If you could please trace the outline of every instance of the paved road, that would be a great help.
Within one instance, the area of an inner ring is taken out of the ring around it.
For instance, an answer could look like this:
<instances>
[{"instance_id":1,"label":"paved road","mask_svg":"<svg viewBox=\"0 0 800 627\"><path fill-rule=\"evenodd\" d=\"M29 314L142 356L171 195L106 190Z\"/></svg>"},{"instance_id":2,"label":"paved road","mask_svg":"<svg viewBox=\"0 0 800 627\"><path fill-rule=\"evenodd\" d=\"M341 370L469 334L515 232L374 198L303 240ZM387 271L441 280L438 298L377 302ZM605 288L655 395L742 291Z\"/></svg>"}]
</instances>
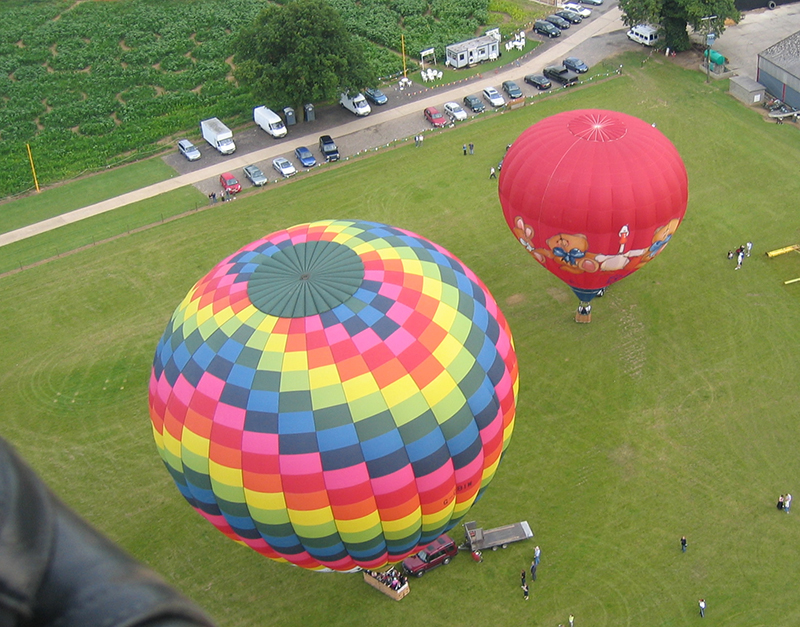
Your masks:
<instances>
[{"instance_id":1,"label":"paved road","mask_svg":"<svg viewBox=\"0 0 800 627\"><path fill-rule=\"evenodd\" d=\"M317 121L295 125L285 139L275 141L255 127L235 133L239 150L234 157L222 157L206 146L202 147L203 160L190 164L174 153L164 158L179 174L171 179L0 235L1 246L188 185L194 185L205 193L219 190L218 178L221 173L231 171L238 173L244 165L258 163L268 176L273 173L270 160L279 155L291 156L297 146L307 146L315 150L319 134L330 133L335 137L341 153L345 156L407 138L431 128L420 115L424 107L441 105L448 100L459 101L469 94L476 94L489 85L497 87L502 80L515 79L528 94L534 90L521 81L524 74L539 73L543 67L573 54L594 65L617 53L639 47L626 38L619 8L613 5L596 8L592 17L568 31L564 37L545 42L516 66L511 65L485 76L477 76L453 86L430 89L415 87L403 92L389 92L393 104L374 109L369 117L353 119L352 115L338 108L322 111ZM714 47L731 60L733 67L754 78L757 53L800 29L800 4L781 5L773 11L759 10L747 13L739 25L728 28Z\"/></svg>"}]
</instances>

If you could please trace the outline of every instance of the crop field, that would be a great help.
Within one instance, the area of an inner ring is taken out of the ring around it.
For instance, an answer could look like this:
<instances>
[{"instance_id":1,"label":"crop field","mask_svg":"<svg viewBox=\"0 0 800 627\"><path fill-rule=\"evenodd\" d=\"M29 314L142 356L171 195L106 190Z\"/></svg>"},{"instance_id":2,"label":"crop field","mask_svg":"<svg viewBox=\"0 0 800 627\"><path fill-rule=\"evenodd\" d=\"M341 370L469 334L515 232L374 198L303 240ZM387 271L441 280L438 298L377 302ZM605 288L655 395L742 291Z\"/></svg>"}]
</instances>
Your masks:
<instances>
[{"instance_id":1,"label":"crop field","mask_svg":"<svg viewBox=\"0 0 800 627\"><path fill-rule=\"evenodd\" d=\"M70 506L204 607L223 627L391 625L556 627L574 613L576 626L683 626L697 619L697 599L707 599L706 623L733 627L800 624L796 574L800 551L800 514L775 511L778 494L800 491L800 460L793 452L798 433L800 286L782 283L800 276L800 257L795 252L768 260L764 251L800 242L796 203L800 181L790 164L800 161L797 127L772 124L725 93L725 82L706 84L700 72L682 70L663 58L629 55L623 76L537 100L533 105L429 135L423 149L408 144L255 193L1 278L0 431ZM194 283L223 258L260 236L297 223L326 218L367 219L390 223L418 233L451 250L485 282L509 320L519 358L521 387L514 435L492 484L467 518L487 527L528 519L536 538L485 555L479 565L462 552L451 564L412 581L410 594L397 603L364 584L360 574L313 573L271 562L223 537L184 502L155 450L147 408L147 386L153 353L171 313ZM576 300L570 289L542 269L512 237L502 217L495 182L486 178L509 144L529 125L559 111L591 107L615 109L654 123L679 149L689 173L690 197L685 220L662 255L595 301L591 325L574 324ZM535 543L543 552L530 602L523 601L518 574L529 565ZM725 253L751 239L754 253L737 272ZM192 208L193 195L162 200ZM474 141L475 156L463 157L461 145ZM680 553L680 535L688 536L689 551Z\"/></svg>"},{"instance_id":2,"label":"crop field","mask_svg":"<svg viewBox=\"0 0 800 627\"><path fill-rule=\"evenodd\" d=\"M46 185L87 172L136 160L165 150L167 141L182 132L197 137L199 120L215 115L234 126L249 119L252 107L261 104L234 80L233 42L238 32L266 6L265 0L128 0L104 1L44 0L36 2L6 0L0 4L0 153L4 166L0 172L0 199L34 188L26 146L30 144L40 183ZM493 22L507 30L530 19L532 12L521 0L496 0L490 8L488 0L405 0L401 2L332 0L352 32L364 40L364 50L382 77L402 72L401 33L405 33L410 67L414 68L417 51L434 46L443 60L445 44L474 36L481 26ZM277 107L298 103L267 103Z\"/></svg>"}]
</instances>

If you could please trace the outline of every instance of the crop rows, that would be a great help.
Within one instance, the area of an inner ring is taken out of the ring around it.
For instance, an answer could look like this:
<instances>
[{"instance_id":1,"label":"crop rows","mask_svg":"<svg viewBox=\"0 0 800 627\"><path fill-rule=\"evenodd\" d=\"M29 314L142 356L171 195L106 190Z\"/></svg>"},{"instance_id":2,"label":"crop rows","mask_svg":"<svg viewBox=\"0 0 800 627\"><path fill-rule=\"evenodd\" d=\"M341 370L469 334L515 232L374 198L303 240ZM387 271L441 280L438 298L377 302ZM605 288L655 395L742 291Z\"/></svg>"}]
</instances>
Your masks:
<instances>
[{"instance_id":1,"label":"crop rows","mask_svg":"<svg viewBox=\"0 0 800 627\"><path fill-rule=\"evenodd\" d=\"M0 172L0 198L34 187L25 144L30 144L40 183L45 184L161 151L164 139L197 127L198 120L213 115L235 124L246 119L249 109L256 105L246 88L233 81L232 51L235 34L264 8L265 0L123 0L115 2L47 0L36 2L5 0L0 6L0 154L4 167ZM353 33L372 43L367 47L369 58L382 77L401 71L400 32L405 32L407 53L413 60L420 49L434 46L442 50L445 44L471 36L488 19L488 0L332 0Z\"/></svg>"}]
</instances>

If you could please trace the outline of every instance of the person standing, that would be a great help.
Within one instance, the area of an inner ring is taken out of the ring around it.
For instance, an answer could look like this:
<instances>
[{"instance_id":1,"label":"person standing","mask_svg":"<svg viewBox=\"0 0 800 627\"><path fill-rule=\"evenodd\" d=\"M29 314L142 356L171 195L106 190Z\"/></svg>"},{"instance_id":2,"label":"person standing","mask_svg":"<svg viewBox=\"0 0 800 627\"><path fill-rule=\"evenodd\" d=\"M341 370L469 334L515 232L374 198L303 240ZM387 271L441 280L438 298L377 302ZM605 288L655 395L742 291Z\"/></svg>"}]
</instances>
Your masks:
<instances>
[{"instance_id":1,"label":"person standing","mask_svg":"<svg viewBox=\"0 0 800 627\"><path fill-rule=\"evenodd\" d=\"M526 584L522 586L522 588L525 602L529 600L529 589L527 585L528 584Z\"/></svg>"},{"instance_id":2,"label":"person standing","mask_svg":"<svg viewBox=\"0 0 800 627\"><path fill-rule=\"evenodd\" d=\"M574 615L570 613L568 620L569 627L574 627Z\"/></svg>"},{"instance_id":3,"label":"person standing","mask_svg":"<svg viewBox=\"0 0 800 627\"><path fill-rule=\"evenodd\" d=\"M791 506L792 496L788 492L784 498L784 511L788 514L790 510L790 504Z\"/></svg>"},{"instance_id":4,"label":"person standing","mask_svg":"<svg viewBox=\"0 0 800 627\"><path fill-rule=\"evenodd\" d=\"M419 136L419 146L421 147L423 144L424 137L421 133Z\"/></svg>"},{"instance_id":5,"label":"person standing","mask_svg":"<svg viewBox=\"0 0 800 627\"><path fill-rule=\"evenodd\" d=\"M784 508L784 495L781 494L778 501L777 505L777 509L779 510L783 510Z\"/></svg>"},{"instance_id":6,"label":"person standing","mask_svg":"<svg viewBox=\"0 0 800 627\"><path fill-rule=\"evenodd\" d=\"M751 256L751 252L753 244L751 241L748 241L746 245L746 256L749 257Z\"/></svg>"},{"instance_id":7,"label":"person standing","mask_svg":"<svg viewBox=\"0 0 800 627\"><path fill-rule=\"evenodd\" d=\"M420 135L418 134L416 134L414 138L415 143L415 147L419 147L420 141Z\"/></svg>"},{"instance_id":8,"label":"person standing","mask_svg":"<svg viewBox=\"0 0 800 627\"><path fill-rule=\"evenodd\" d=\"M496 179L496 171L494 167L491 167L490 169L490 173L489 178L492 179Z\"/></svg>"},{"instance_id":9,"label":"person standing","mask_svg":"<svg viewBox=\"0 0 800 627\"><path fill-rule=\"evenodd\" d=\"M526 572L527 571L523 570L521 572L521 587L523 587L524 588L526 584Z\"/></svg>"},{"instance_id":10,"label":"person standing","mask_svg":"<svg viewBox=\"0 0 800 627\"><path fill-rule=\"evenodd\" d=\"M734 270L736 270L741 269L744 258L745 255L743 247L740 247L737 251L737 265Z\"/></svg>"},{"instance_id":11,"label":"person standing","mask_svg":"<svg viewBox=\"0 0 800 627\"><path fill-rule=\"evenodd\" d=\"M540 561L541 551L539 546L537 545L534 550L534 561L537 567Z\"/></svg>"},{"instance_id":12,"label":"person standing","mask_svg":"<svg viewBox=\"0 0 800 627\"><path fill-rule=\"evenodd\" d=\"M704 613L706 608L706 604L703 598L702 600L702 597L699 601L699 606L700 616L704 618Z\"/></svg>"},{"instance_id":13,"label":"person standing","mask_svg":"<svg viewBox=\"0 0 800 627\"><path fill-rule=\"evenodd\" d=\"M469 153L470 155L474 155L474 145L471 141L469 144Z\"/></svg>"},{"instance_id":14,"label":"person standing","mask_svg":"<svg viewBox=\"0 0 800 627\"><path fill-rule=\"evenodd\" d=\"M466 156L467 154L467 146L465 143L463 146L463 155Z\"/></svg>"},{"instance_id":15,"label":"person standing","mask_svg":"<svg viewBox=\"0 0 800 627\"><path fill-rule=\"evenodd\" d=\"M537 565L535 561L533 561L531 567L531 573L532 581L536 582L537 578Z\"/></svg>"},{"instance_id":16,"label":"person standing","mask_svg":"<svg viewBox=\"0 0 800 627\"><path fill-rule=\"evenodd\" d=\"M685 536L682 536L680 540L681 548L682 552L686 552L687 548L687 540Z\"/></svg>"}]
</instances>

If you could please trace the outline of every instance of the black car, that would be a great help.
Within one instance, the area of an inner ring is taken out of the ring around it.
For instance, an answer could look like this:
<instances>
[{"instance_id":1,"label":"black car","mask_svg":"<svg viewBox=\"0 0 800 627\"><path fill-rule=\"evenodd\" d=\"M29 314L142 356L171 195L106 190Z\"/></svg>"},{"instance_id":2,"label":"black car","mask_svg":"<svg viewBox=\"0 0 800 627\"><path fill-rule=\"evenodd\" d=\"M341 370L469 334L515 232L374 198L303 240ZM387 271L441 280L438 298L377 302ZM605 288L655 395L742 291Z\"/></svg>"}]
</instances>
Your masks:
<instances>
[{"instance_id":1,"label":"black car","mask_svg":"<svg viewBox=\"0 0 800 627\"><path fill-rule=\"evenodd\" d=\"M518 85L514 81L509 80L502 82L502 88L506 93L510 99L514 99L521 98L523 95L522 91Z\"/></svg>"},{"instance_id":2,"label":"black car","mask_svg":"<svg viewBox=\"0 0 800 627\"><path fill-rule=\"evenodd\" d=\"M585 62L578 58L574 57L568 57L563 60L563 65L568 69L578 74L580 74L588 72L589 68Z\"/></svg>"},{"instance_id":3,"label":"black car","mask_svg":"<svg viewBox=\"0 0 800 627\"><path fill-rule=\"evenodd\" d=\"M562 65L547 66L543 72L546 77L566 87L577 83L579 79L578 75Z\"/></svg>"},{"instance_id":4,"label":"black car","mask_svg":"<svg viewBox=\"0 0 800 627\"><path fill-rule=\"evenodd\" d=\"M473 95L467 95L463 100L464 104L472 111L476 113L483 112L485 109L485 105L477 96Z\"/></svg>"},{"instance_id":5,"label":"black car","mask_svg":"<svg viewBox=\"0 0 800 627\"><path fill-rule=\"evenodd\" d=\"M332 137L328 135L324 135L319 138L319 146L320 150L327 161L335 161L339 159L339 151Z\"/></svg>"},{"instance_id":6,"label":"black car","mask_svg":"<svg viewBox=\"0 0 800 627\"><path fill-rule=\"evenodd\" d=\"M533 30L537 33L544 35L550 38L559 37L561 34L561 30L554 25L548 21L541 20L537 20L534 24Z\"/></svg>"},{"instance_id":7,"label":"black car","mask_svg":"<svg viewBox=\"0 0 800 627\"><path fill-rule=\"evenodd\" d=\"M524 77L525 82L533 86L539 90L547 90L552 86L551 81L542 75L531 74Z\"/></svg>"},{"instance_id":8,"label":"black car","mask_svg":"<svg viewBox=\"0 0 800 627\"><path fill-rule=\"evenodd\" d=\"M557 15L553 14L546 17L545 20L550 23L554 25L561 30L565 30L570 28L570 22L561 17Z\"/></svg>"},{"instance_id":9,"label":"black car","mask_svg":"<svg viewBox=\"0 0 800 627\"><path fill-rule=\"evenodd\" d=\"M572 11L568 10L560 10L555 13L555 15L564 19L572 24L577 24L581 23L583 18L578 14Z\"/></svg>"}]
</instances>

